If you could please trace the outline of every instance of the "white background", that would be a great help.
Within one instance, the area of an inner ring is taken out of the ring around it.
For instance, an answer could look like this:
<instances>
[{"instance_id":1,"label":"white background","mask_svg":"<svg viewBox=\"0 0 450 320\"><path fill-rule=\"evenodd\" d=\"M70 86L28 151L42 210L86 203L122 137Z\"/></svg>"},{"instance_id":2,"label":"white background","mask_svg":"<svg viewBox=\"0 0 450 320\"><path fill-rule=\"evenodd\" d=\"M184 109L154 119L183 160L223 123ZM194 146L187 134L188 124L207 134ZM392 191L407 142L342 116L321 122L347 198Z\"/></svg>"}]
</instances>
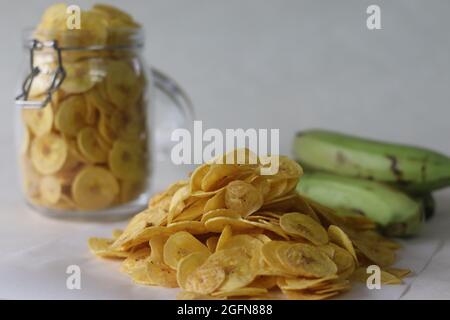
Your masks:
<instances>
[{"instance_id":1,"label":"white background","mask_svg":"<svg viewBox=\"0 0 450 320\"><path fill-rule=\"evenodd\" d=\"M108 1L129 11L145 27L147 45L144 53L149 62L172 75L189 93L196 106L197 116L207 127L228 128L279 128L281 135L281 152L289 153L293 135L296 131L313 127L329 128L359 135L426 146L450 154L450 105L450 43L448 20L450 1L443 0L347 1L221 0L129 0L125 1ZM133 288L126 278L118 282L127 289L120 294L111 296L110 284L102 289L95 285L72 296L58 286L64 286L64 257L96 265L91 274L109 281L120 276L109 266L104 273L97 270L105 263L93 261L80 242L93 233L107 234L112 225L72 224L41 218L24 207L21 200L16 175L13 136L13 99L19 78L18 72L25 57L21 47L21 28L36 25L41 13L52 1L1 0L0 23L0 142L2 155L0 159L0 242L0 298L131 297L172 297L170 293ZM438 215L427 227L422 237L408 241L406 262L417 262L416 275L401 291L384 297L391 298L450 298L450 268L448 239L450 194L444 191L438 194ZM378 4L381 8L382 30L370 31L366 28L366 9L369 4ZM162 186L171 181L160 171L158 183ZM72 1L88 8L92 1ZM55 256L46 256L40 253L53 251ZM182 170L172 171L172 176L181 175ZM31 262L25 266L25 258Z\"/></svg>"}]
</instances>

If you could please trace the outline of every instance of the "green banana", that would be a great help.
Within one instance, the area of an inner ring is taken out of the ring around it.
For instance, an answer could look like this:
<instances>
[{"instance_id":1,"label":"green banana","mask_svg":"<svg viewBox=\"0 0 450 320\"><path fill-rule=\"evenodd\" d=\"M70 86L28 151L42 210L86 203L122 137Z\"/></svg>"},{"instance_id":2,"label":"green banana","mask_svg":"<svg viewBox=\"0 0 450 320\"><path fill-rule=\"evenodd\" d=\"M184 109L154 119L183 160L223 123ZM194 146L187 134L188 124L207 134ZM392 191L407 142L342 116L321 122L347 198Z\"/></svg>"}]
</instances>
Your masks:
<instances>
[{"instance_id":1,"label":"green banana","mask_svg":"<svg viewBox=\"0 0 450 320\"><path fill-rule=\"evenodd\" d=\"M305 169L323 171L340 175L363 178L393 184L411 193L426 193L450 185L450 158L442 154L429 150L411 146L380 142L323 130L311 130L298 133L294 143L294 154L297 160Z\"/></svg>"},{"instance_id":2,"label":"green banana","mask_svg":"<svg viewBox=\"0 0 450 320\"><path fill-rule=\"evenodd\" d=\"M391 236L409 236L417 234L420 230L424 216L424 211L422 202L407 195L401 191L382 183L357 178L345 177L324 173L305 173L301 178L296 190L302 195L332 208L336 209L338 214L349 212L362 214L368 217L378 224L385 233Z\"/></svg>"}]
</instances>

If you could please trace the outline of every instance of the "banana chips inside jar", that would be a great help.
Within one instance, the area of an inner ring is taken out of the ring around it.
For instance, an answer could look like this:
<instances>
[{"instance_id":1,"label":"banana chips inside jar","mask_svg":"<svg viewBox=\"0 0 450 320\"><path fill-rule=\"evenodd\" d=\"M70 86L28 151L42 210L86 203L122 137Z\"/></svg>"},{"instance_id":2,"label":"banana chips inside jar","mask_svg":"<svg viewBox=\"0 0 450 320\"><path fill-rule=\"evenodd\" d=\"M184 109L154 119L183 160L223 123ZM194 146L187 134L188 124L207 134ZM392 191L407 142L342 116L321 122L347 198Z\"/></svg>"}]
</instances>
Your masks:
<instances>
[{"instance_id":1,"label":"banana chips inside jar","mask_svg":"<svg viewBox=\"0 0 450 320\"><path fill-rule=\"evenodd\" d=\"M350 289L352 280L366 281L366 267L375 264L381 268L380 281L384 284L398 284L410 271L391 267L395 260L395 252L399 247L396 243L383 237L376 232L374 223L365 217L339 217L330 209L301 196L294 189L303 172L299 165L286 157L279 156L279 172L275 175L260 175L261 163L225 164L222 157L198 167L187 180L178 181L150 200L148 208L134 217L123 231L115 230L111 238L90 238L89 243L90 250L99 257L123 260L121 269L131 277L136 284L181 288L178 299L212 299L239 298L272 299L282 298L297 299L325 299L339 294ZM236 156L241 150L249 157L250 151L241 149L227 155Z\"/></svg>"},{"instance_id":2,"label":"banana chips inside jar","mask_svg":"<svg viewBox=\"0 0 450 320\"><path fill-rule=\"evenodd\" d=\"M145 79L137 53L133 50L113 50L91 51L82 49L91 46L107 46L123 43L128 36L119 37L116 30L138 30L139 26L128 14L107 5L96 5L90 10L81 12L81 30L66 30L67 5L58 4L47 9L34 33L34 37L40 40L58 40L60 47L76 47L82 50L62 51L62 62L66 75L60 87L53 93L51 101L42 109L23 109L22 114L24 137L21 149L21 164L24 187L28 200L35 205L46 208L66 210L86 211L97 210L126 203L145 192L148 175L148 150L146 120ZM29 95L32 100L44 100L58 66L58 60L54 50L43 50L34 52L34 63L41 71L33 80Z\"/></svg>"}]
</instances>

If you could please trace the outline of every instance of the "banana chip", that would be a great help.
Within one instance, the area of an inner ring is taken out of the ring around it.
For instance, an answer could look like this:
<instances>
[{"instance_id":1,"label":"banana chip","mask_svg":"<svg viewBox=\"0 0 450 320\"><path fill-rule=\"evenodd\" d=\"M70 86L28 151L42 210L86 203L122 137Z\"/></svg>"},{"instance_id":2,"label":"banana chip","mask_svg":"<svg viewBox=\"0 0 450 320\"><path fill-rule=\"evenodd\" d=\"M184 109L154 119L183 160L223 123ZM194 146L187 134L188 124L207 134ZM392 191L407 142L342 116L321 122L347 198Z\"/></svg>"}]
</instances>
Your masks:
<instances>
[{"instance_id":1,"label":"banana chip","mask_svg":"<svg viewBox=\"0 0 450 320\"><path fill-rule=\"evenodd\" d=\"M223 230L218 240L214 251L220 250L224 247L226 243L232 236L232 229L230 225L226 225L223 229Z\"/></svg>"},{"instance_id":2,"label":"banana chip","mask_svg":"<svg viewBox=\"0 0 450 320\"><path fill-rule=\"evenodd\" d=\"M240 153L250 156L249 152L242 151L231 152L195 169L188 180L182 180L171 185L164 191L152 197L149 202L149 208L135 216L124 231L116 238L108 242L107 252L128 254L122 267L137 283L170 287L177 286L184 290L177 297L187 299L225 299L229 298L262 299L274 299L282 297L305 300L329 298L349 290L353 281L364 279L360 271L374 262L386 267L394 261L398 244L383 237L371 228L367 220L350 220L340 217L332 210L297 194L294 189L302 170L287 158L281 158L281 170L274 176L257 175L264 161L258 160L251 165L247 159L240 165L226 165L221 163L225 157L237 157ZM384 283L398 284L400 279L409 272L405 269L385 268L383 272ZM137 258L130 258L135 251L143 254Z\"/></svg>"},{"instance_id":3,"label":"banana chip","mask_svg":"<svg viewBox=\"0 0 450 320\"><path fill-rule=\"evenodd\" d=\"M91 70L96 68L91 65L89 58L77 62L73 62L65 65L66 77L62 83L61 87L66 93L73 94L77 94L82 93L88 91L95 85L98 80L93 77L95 73Z\"/></svg>"},{"instance_id":4,"label":"banana chip","mask_svg":"<svg viewBox=\"0 0 450 320\"><path fill-rule=\"evenodd\" d=\"M263 204L263 198L260 192L254 187L250 184L242 181L233 181L228 184L225 189L225 204L227 208L241 212L243 216L247 216L255 212L260 209Z\"/></svg>"},{"instance_id":5,"label":"banana chip","mask_svg":"<svg viewBox=\"0 0 450 320\"><path fill-rule=\"evenodd\" d=\"M96 130L91 127L86 127L80 131L77 135L77 141L78 147L82 154L89 162L94 163L103 163L107 161L108 153L107 155L108 150L105 150L100 141L101 139Z\"/></svg>"},{"instance_id":6,"label":"banana chip","mask_svg":"<svg viewBox=\"0 0 450 320\"><path fill-rule=\"evenodd\" d=\"M90 238L88 242L89 248L90 249L92 253L96 254L98 256L106 258L127 258L129 255L129 253L112 250L110 247L113 241L111 239L101 238Z\"/></svg>"},{"instance_id":7,"label":"banana chip","mask_svg":"<svg viewBox=\"0 0 450 320\"><path fill-rule=\"evenodd\" d=\"M219 265L222 270L224 270L225 278L218 291L232 291L244 287L253 281L256 276L255 270L252 269L251 261L251 257L245 249L239 248L224 249L216 252L209 257L206 263Z\"/></svg>"},{"instance_id":8,"label":"banana chip","mask_svg":"<svg viewBox=\"0 0 450 320\"><path fill-rule=\"evenodd\" d=\"M211 253L199 251L197 252L193 252L187 255L179 261L176 268L177 270L177 280L179 287L186 290L186 286L187 278L206 261L210 254Z\"/></svg>"},{"instance_id":9,"label":"banana chip","mask_svg":"<svg viewBox=\"0 0 450 320\"><path fill-rule=\"evenodd\" d=\"M336 264L337 268L337 272L338 276L342 279L346 279L355 271L356 265L356 261L350 252L336 245L332 244L330 246L334 248L334 253L332 259L335 264Z\"/></svg>"},{"instance_id":10,"label":"banana chip","mask_svg":"<svg viewBox=\"0 0 450 320\"><path fill-rule=\"evenodd\" d=\"M328 243L328 235L325 229L317 222L313 219L306 215L299 213L287 213L280 217L280 225L283 230L290 235L295 237L296 236L301 237L308 240L317 245L323 245Z\"/></svg>"},{"instance_id":11,"label":"banana chip","mask_svg":"<svg viewBox=\"0 0 450 320\"><path fill-rule=\"evenodd\" d=\"M361 253L363 255L368 259L372 261L381 267L387 267L391 265L395 262L395 252L386 248L381 247L375 243L371 244L364 241L358 240L354 240L353 242L356 247Z\"/></svg>"},{"instance_id":12,"label":"banana chip","mask_svg":"<svg viewBox=\"0 0 450 320\"><path fill-rule=\"evenodd\" d=\"M216 190L222 187L227 185L235 176L240 175L246 172L249 173L253 171L244 166L223 164L221 165L217 164L213 164L208 166L208 170L202 179L201 185L201 189L207 192Z\"/></svg>"},{"instance_id":13,"label":"banana chip","mask_svg":"<svg viewBox=\"0 0 450 320\"><path fill-rule=\"evenodd\" d=\"M40 184L40 194L43 200L51 204L57 204L60 199L62 195L62 186L59 179L53 176L46 176L41 179Z\"/></svg>"},{"instance_id":14,"label":"banana chip","mask_svg":"<svg viewBox=\"0 0 450 320\"><path fill-rule=\"evenodd\" d=\"M226 274L224 269L217 265L212 263L208 263L209 256L206 261L197 268L190 273L187 277L184 284L185 290L199 294L209 294L213 292L220 287L226 278Z\"/></svg>"},{"instance_id":15,"label":"banana chip","mask_svg":"<svg viewBox=\"0 0 450 320\"><path fill-rule=\"evenodd\" d=\"M76 136L81 129L86 126L85 116L86 112L86 102L82 95L75 95L71 96L62 102L56 114L55 121L55 125L58 130L67 135L72 136Z\"/></svg>"},{"instance_id":16,"label":"banana chip","mask_svg":"<svg viewBox=\"0 0 450 320\"><path fill-rule=\"evenodd\" d=\"M226 207L225 200L225 190L222 190L217 193L207 200L203 209L206 212L218 209L221 209Z\"/></svg>"},{"instance_id":17,"label":"banana chip","mask_svg":"<svg viewBox=\"0 0 450 320\"><path fill-rule=\"evenodd\" d=\"M31 160L35 169L40 173L46 175L53 174L60 170L66 162L68 155L68 147L64 139L60 138L57 134L49 133L36 138L33 142L31 148Z\"/></svg>"},{"instance_id":18,"label":"banana chip","mask_svg":"<svg viewBox=\"0 0 450 320\"><path fill-rule=\"evenodd\" d=\"M178 287L177 280L176 272L168 266L161 262L155 261L149 259L146 264L147 277L153 285L162 286L170 288Z\"/></svg>"},{"instance_id":19,"label":"banana chip","mask_svg":"<svg viewBox=\"0 0 450 320\"><path fill-rule=\"evenodd\" d=\"M132 181L141 180L146 174L146 160L145 153L141 150L135 146L125 142L126 141L116 141L113 146L109 154L109 158L108 162L112 172L117 178L127 180L134 180Z\"/></svg>"},{"instance_id":20,"label":"banana chip","mask_svg":"<svg viewBox=\"0 0 450 320\"><path fill-rule=\"evenodd\" d=\"M125 110L128 106L136 104L141 92L142 85L139 82L138 76L132 66L126 62L117 60L118 61L110 61L107 72L108 76L106 79L106 91L110 100L115 106L121 110Z\"/></svg>"},{"instance_id":21,"label":"banana chip","mask_svg":"<svg viewBox=\"0 0 450 320\"><path fill-rule=\"evenodd\" d=\"M108 101L108 97L106 91L105 82L99 82L90 90L86 94L86 99L89 105L90 105L97 109L101 113L109 115L113 113L115 109L113 104Z\"/></svg>"},{"instance_id":22,"label":"banana chip","mask_svg":"<svg viewBox=\"0 0 450 320\"><path fill-rule=\"evenodd\" d=\"M112 174L104 168L95 166L87 166L77 174L73 183L73 188L72 192L75 203L81 208L87 210L93 210L106 208L111 204L119 192L119 184Z\"/></svg>"},{"instance_id":23,"label":"banana chip","mask_svg":"<svg viewBox=\"0 0 450 320\"><path fill-rule=\"evenodd\" d=\"M189 233L184 231L180 231L170 236L164 246L164 263L166 264L175 270L177 269L178 262L184 257L192 253L197 252L202 252L208 254L210 253L207 247L193 236Z\"/></svg>"},{"instance_id":24,"label":"banana chip","mask_svg":"<svg viewBox=\"0 0 450 320\"><path fill-rule=\"evenodd\" d=\"M356 262L358 261L356 253L354 248L352 242L348 236L343 230L338 227L334 225L330 225L328 229L328 233L330 241L340 246L348 251L352 256Z\"/></svg>"},{"instance_id":25,"label":"banana chip","mask_svg":"<svg viewBox=\"0 0 450 320\"><path fill-rule=\"evenodd\" d=\"M337 273L337 268L333 261L329 257L319 250L316 250L312 245L297 243L299 244L280 246L277 251L279 260L284 267L286 271L292 274L308 277L319 278L329 276Z\"/></svg>"},{"instance_id":26,"label":"banana chip","mask_svg":"<svg viewBox=\"0 0 450 320\"><path fill-rule=\"evenodd\" d=\"M53 124L53 110L50 104L40 109L26 109L22 110L22 115L24 121L30 130L34 135L39 136L50 132L52 128Z\"/></svg>"},{"instance_id":27,"label":"banana chip","mask_svg":"<svg viewBox=\"0 0 450 320\"><path fill-rule=\"evenodd\" d=\"M402 282L401 278L396 276L395 274L388 272L384 270L381 270L380 276L381 282L381 284L402 284ZM352 279L359 282L366 283L368 278L368 277L372 274L367 272L366 268L358 268L352 275Z\"/></svg>"},{"instance_id":28,"label":"banana chip","mask_svg":"<svg viewBox=\"0 0 450 320\"><path fill-rule=\"evenodd\" d=\"M211 252L215 252L217 250L217 246L219 238L220 237L214 236L210 237L206 240L206 245L210 251Z\"/></svg>"}]
</instances>

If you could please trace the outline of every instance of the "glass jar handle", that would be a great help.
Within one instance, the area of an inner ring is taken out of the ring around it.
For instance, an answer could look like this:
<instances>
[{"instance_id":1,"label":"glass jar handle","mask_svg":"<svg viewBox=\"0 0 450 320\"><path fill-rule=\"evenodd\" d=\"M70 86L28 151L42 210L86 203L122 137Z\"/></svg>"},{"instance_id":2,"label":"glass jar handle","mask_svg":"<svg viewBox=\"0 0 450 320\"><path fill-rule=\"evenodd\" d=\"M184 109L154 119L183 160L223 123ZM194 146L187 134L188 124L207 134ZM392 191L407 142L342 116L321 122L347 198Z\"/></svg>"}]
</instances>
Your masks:
<instances>
[{"instance_id":1,"label":"glass jar handle","mask_svg":"<svg viewBox=\"0 0 450 320\"><path fill-rule=\"evenodd\" d=\"M171 132L178 128L184 128L188 129L192 126L192 122L194 118L194 107L189 97L177 82L164 73L157 69L152 67L150 70L154 88L155 88L156 112L153 113L154 118L152 123L155 125L154 138L157 157L157 161L164 161L170 156L171 144ZM164 108L169 106L172 108Z\"/></svg>"}]
</instances>

